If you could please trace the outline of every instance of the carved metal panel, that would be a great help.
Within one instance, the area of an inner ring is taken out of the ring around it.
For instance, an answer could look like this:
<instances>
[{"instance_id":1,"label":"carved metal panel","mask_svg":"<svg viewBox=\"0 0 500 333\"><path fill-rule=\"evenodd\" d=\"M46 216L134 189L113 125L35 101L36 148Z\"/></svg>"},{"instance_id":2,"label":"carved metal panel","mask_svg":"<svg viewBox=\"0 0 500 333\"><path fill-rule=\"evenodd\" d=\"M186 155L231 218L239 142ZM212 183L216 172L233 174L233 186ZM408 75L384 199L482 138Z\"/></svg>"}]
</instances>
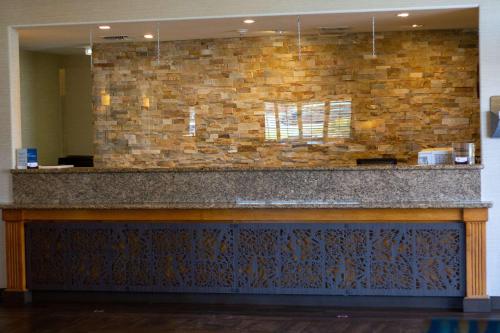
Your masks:
<instances>
[{"instance_id":1,"label":"carved metal panel","mask_svg":"<svg viewBox=\"0 0 500 333\"><path fill-rule=\"evenodd\" d=\"M194 242L194 229L181 226L152 225L152 241L154 278L153 287L156 290L176 291L182 288L190 288L194 287L193 257L195 245Z\"/></svg>"},{"instance_id":2,"label":"carved metal panel","mask_svg":"<svg viewBox=\"0 0 500 333\"><path fill-rule=\"evenodd\" d=\"M280 268L282 264L282 259L279 254L281 250L280 244L281 236L280 228L277 228L272 225L255 225L254 228L236 226L239 232L236 233L237 237L237 252L236 265L238 268L238 287L240 291L248 292L269 289L274 290L280 286L280 279L281 275Z\"/></svg>"},{"instance_id":3,"label":"carved metal panel","mask_svg":"<svg viewBox=\"0 0 500 333\"><path fill-rule=\"evenodd\" d=\"M228 224L213 225L206 224L204 225L199 225L194 234L195 248L193 260L194 277L194 285L202 290L223 288L224 291L229 291L233 288L235 281L235 272L234 259L235 255L233 245L234 247L233 227Z\"/></svg>"},{"instance_id":4,"label":"carved metal panel","mask_svg":"<svg viewBox=\"0 0 500 333\"><path fill-rule=\"evenodd\" d=\"M112 242L111 237L111 230L106 226L102 226L92 225L87 228L79 228L74 225L69 225L65 228L61 228L65 237L61 249L64 249L65 265L59 272L65 276L65 288L70 290L76 287L81 290L106 290L108 285L110 285L109 275L109 246ZM37 226L38 233L46 234L43 227ZM50 264L45 268L50 269ZM58 252L54 254L60 255Z\"/></svg>"},{"instance_id":5,"label":"carved metal panel","mask_svg":"<svg viewBox=\"0 0 500 333\"><path fill-rule=\"evenodd\" d=\"M348 225L341 225L337 228L329 228L324 232L325 246L325 280L326 288L338 291L339 295L350 292L353 293L359 289L363 290L368 289L369 279L369 264L367 266L369 238L366 230L362 229L350 229Z\"/></svg>"},{"instance_id":6,"label":"carved metal panel","mask_svg":"<svg viewBox=\"0 0 500 333\"><path fill-rule=\"evenodd\" d=\"M254 223L236 224L214 223L126 223L67 222L63 223L30 223L26 225L28 282L30 290L95 290L128 291L248 293L282 294L367 295L463 296L465 285L464 232L462 223L430 224L378 223L359 224L291 223Z\"/></svg>"},{"instance_id":7,"label":"carved metal panel","mask_svg":"<svg viewBox=\"0 0 500 333\"><path fill-rule=\"evenodd\" d=\"M66 282L69 277L64 273L71 268L67 265L68 241L67 229L54 225L46 224L40 225L36 224L26 225L26 257L27 255L26 265L28 285L36 286L40 286L44 289L64 289Z\"/></svg>"}]
</instances>

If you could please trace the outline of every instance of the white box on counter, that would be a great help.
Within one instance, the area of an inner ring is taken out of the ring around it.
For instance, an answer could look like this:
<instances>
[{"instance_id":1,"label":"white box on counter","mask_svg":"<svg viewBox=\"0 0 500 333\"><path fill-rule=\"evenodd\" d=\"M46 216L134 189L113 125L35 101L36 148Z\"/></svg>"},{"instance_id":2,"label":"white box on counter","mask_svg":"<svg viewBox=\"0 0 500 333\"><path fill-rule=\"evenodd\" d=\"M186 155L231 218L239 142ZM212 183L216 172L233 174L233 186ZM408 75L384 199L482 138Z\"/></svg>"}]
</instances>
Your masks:
<instances>
[{"instance_id":1,"label":"white box on counter","mask_svg":"<svg viewBox=\"0 0 500 333\"><path fill-rule=\"evenodd\" d=\"M418 165L440 165L453 164L453 150L450 146L450 148L433 148L421 150L418 154Z\"/></svg>"}]
</instances>

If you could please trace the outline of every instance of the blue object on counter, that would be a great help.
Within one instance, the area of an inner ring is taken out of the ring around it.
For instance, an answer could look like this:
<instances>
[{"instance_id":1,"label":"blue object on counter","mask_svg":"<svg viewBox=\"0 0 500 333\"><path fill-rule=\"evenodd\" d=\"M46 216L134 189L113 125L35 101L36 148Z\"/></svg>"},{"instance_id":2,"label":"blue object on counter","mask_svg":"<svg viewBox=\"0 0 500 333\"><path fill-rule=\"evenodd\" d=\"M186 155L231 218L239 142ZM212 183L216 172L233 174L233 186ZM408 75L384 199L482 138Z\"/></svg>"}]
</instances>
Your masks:
<instances>
[{"instance_id":1,"label":"blue object on counter","mask_svg":"<svg viewBox=\"0 0 500 333\"><path fill-rule=\"evenodd\" d=\"M34 168L38 168L37 149L35 148L28 148L27 151L27 168L30 169Z\"/></svg>"}]
</instances>

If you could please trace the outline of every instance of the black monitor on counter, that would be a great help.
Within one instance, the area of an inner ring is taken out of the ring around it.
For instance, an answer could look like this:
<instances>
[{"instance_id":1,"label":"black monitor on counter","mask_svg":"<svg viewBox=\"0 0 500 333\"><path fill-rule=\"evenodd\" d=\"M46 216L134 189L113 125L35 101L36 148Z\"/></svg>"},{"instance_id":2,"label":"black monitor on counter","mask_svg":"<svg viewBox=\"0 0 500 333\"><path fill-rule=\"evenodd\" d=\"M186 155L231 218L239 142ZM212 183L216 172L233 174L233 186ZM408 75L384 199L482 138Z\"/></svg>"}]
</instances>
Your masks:
<instances>
[{"instance_id":1,"label":"black monitor on counter","mask_svg":"<svg viewBox=\"0 0 500 333\"><path fill-rule=\"evenodd\" d=\"M61 165L72 165L75 167L93 167L94 165L93 160L93 156L87 155L67 155L69 156L59 158L58 160L58 164Z\"/></svg>"},{"instance_id":2,"label":"black monitor on counter","mask_svg":"<svg viewBox=\"0 0 500 333\"><path fill-rule=\"evenodd\" d=\"M393 158L371 158L367 159L357 159L356 161L357 165L396 165L397 163L397 159Z\"/></svg>"}]
</instances>

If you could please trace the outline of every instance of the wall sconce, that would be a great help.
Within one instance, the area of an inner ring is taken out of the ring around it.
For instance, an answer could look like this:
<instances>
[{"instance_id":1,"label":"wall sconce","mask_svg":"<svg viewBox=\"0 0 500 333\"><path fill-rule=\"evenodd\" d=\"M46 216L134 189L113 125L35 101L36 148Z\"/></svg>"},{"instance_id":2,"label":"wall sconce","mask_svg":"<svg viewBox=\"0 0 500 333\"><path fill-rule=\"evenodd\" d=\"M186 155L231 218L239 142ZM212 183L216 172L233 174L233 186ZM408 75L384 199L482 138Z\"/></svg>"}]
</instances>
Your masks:
<instances>
[{"instance_id":1,"label":"wall sconce","mask_svg":"<svg viewBox=\"0 0 500 333\"><path fill-rule=\"evenodd\" d=\"M150 101L149 97L142 97L142 107L147 108L151 107L150 106Z\"/></svg>"},{"instance_id":2,"label":"wall sconce","mask_svg":"<svg viewBox=\"0 0 500 333\"><path fill-rule=\"evenodd\" d=\"M110 95L108 94L104 94L102 95L101 96L101 105L106 106L110 106Z\"/></svg>"}]
</instances>

